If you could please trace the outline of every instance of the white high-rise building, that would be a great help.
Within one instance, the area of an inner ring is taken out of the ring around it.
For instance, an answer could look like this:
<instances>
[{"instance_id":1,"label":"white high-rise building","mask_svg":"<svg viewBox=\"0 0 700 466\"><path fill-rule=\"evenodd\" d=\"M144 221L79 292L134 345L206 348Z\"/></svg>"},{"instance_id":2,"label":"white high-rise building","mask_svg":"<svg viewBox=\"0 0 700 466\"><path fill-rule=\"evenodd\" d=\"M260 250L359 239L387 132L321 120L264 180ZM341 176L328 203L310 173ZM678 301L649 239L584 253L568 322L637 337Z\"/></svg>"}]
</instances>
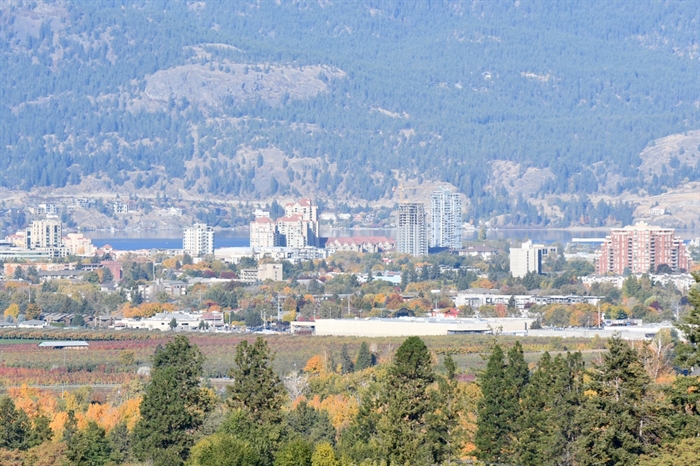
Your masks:
<instances>
[{"instance_id":1,"label":"white high-rise building","mask_svg":"<svg viewBox=\"0 0 700 466\"><path fill-rule=\"evenodd\" d=\"M557 248L552 246L548 246L541 244L533 244L531 240L522 243L520 248L510 248L510 270L513 277L522 278L530 272L538 274L542 274L542 261L548 254L557 254Z\"/></svg>"},{"instance_id":2,"label":"white high-rise building","mask_svg":"<svg viewBox=\"0 0 700 466\"><path fill-rule=\"evenodd\" d=\"M431 220L430 224L431 232L430 247L460 249L462 248L461 228L462 214L462 204L460 194L454 193L446 187L442 187L431 193Z\"/></svg>"},{"instance_id":3,"label":"white high-rise building","mask_svg":"<svg viewBox=\"0 0 700 466\"><path fill-rule=\"evenodd\" d=\"M48 219L44 220L33 221L27 231L27 245L29 249L46 248L60 248L62 245L62 224L60 220L56 219Z\"/></svg>"},{"instance_id":4,"label":"white high-rise building","mask_svg":"<svg viewBox=\"0 0 700 466\"><path fill-rule=\"evenodd\" d=\"M396 244L397 252L409 254L417 256L422 255L427 255L428 251L428 247L426 221L426 217L424 205L420 203L403 203L399 205L398 218L398 239Z\"/></svg>"},{"instance_id":5,"label":"white high-rise building","mask_svg":"<svg viewBox=\"0 0 700 466\"><path fill-rule=\"evenodd\" d=\"M284 207L285 213L285 219L299 218L302 222L302 227L305 231L300 235L305 239L301 240L294 240L299 235L284 233L280 230L280 235L287 235L287 246L291 247L318 246L319 231L318 210L318 206L313 204L312 199L304 198L294 202L286 203ZM287 230L294 230L295 226L288 226ZM302 246L296 244L304 243Z\"/></svg>"},{"instance_id":6,"label":"white high-rise building","mask_svg":"<svg viewBox=\"0 0 700 466\"><path fill-rule=\"evenodd\" d=\"M276 224L268 217L263 216L258 218L250 224L250 247L255 248L265 248L274 247L279 245L278 230Z\"/></svg>"},{"instance_id":7,"label":"white high-rise building","mask_svg":"<svg viewBox=\"0 0 700 466\"><path fill-rule=\"evenodd\" d=\"M196 257L214 253L214 232L213 228L206 225L198 223L189 228L185 228L183 234L183 251L191 256Z\"/></svg>"}]
</instances>

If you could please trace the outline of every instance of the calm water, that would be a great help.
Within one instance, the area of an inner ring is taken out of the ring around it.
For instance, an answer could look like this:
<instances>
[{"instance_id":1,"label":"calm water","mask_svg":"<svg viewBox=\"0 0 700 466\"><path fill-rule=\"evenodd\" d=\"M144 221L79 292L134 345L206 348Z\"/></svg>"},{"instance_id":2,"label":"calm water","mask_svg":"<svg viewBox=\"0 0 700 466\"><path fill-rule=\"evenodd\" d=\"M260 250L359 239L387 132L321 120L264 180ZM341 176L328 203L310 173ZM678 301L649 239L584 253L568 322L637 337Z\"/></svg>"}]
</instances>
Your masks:
<instances>
[{"instance_id":1,"label":"calm water","mask_svg":"<svg viewBox=\"0 0 700 466\"><path fill-rule=\"evenodd\" d=\"M84 235L91 238L95 246L100 247L108 244L118 250L157 249L180 249L182 245L182 232L178 230L168 230L164 231L100 231L88 232ZM491 230L486 233L489 239L510 239L518 241L529 239L535 242L546 243L559 242L563 244L571 242L572 238L603 238L610 230L566 230L544 229L505 229L501 230ZM249 232L245 230L223 230L215 232L215 247L249 247ZM322 230L322 237L369 236L384 236L395 238L395 229L334 229L332 230ZM686 241L700 236L700 230L677 230L676 234ZM478 236L478 231L463 232L463 240L468 241L476 240Z\"/></svg>"}]
</instances>

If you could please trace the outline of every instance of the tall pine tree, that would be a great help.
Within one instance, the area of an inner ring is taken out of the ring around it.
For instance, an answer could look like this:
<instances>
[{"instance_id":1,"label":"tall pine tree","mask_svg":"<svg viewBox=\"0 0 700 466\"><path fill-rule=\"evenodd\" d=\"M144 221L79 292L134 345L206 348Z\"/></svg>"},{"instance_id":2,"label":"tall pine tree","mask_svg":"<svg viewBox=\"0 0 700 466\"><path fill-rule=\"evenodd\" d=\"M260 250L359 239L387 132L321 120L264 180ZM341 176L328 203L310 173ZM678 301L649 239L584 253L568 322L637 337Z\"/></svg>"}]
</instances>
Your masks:
<instances>
[{"instance_id":1,"label":"tall pine tree","mask_svg":"<svg viewBox=\"0 0 700 466\"><path fill-rule=\"evenodd\" d=\"M660 432L647 394L651 381L637 352L617 335L608 341L608 351L603 357L603 361L593 367L589 374L590 383L585 387L589 395L584 408L580 412L578 421L581 429L581 436L577 441L577 455L578 465L635 465L640 455L648 452L660 439Z\"/></svg>"},{"instance_id":2,"label":"tall pine tree","mask_svg":"<svg viewBox=\"0 0 700 466\"><path fill-rule=\"evenodd\" d=\"M475 444L477 451L477 457L484 462L499 462L509 460L504 455L511 425L513 421L511 414L501 402L504 395L504 386L506 378L506 371L505 356L500 346L496 344L493 348L484 373L480 376L479 381L482 393L482 397L478 404L477 430L475 436Z\"/></svg>"},{"instance_id":3,"label":"tall pine tree","mask_svg":"<svg viewBox=\"0 0 700 466\"><path fill-rule=\"evenodd\" d=\"M687 368L700 367L700 289L694 288L688 292L688 301L693 307L681 320L676 326L684 335L686 341L678 344L676 350L676 362L681 367ZM700 283L700 272L694 272L693 276L696 282Z\"/></svg>"},{"instance_id":4,"label":"tall pine tree","mask_svg":"<svg viewBox=\"0 0 700 466\"><path fill-rule=\"evenodd\" d=\"M380 417L377 427L378 438L386 461L392 464L436 464L442 462L443 456L442 441L434 435L439 428L435 414L437 407L435 391L430 389L435 379L431 363L431 356L424 342L419 337L408 337L396 352L393 363L390 367L380 396L379 405Z\"/></svg>"},{"instance_id":5,"label":"tall pine tree","mask_svg":"<svg viewBox=\"0 0 700 466\"><path fill-rule=\"evenodd\" d=\"M251 346L246 340L237 345L234 366L231 370L229 375L235 382L227 387L229 405L234 408L241 408L248 416L251 421L258 424L279 423L282 417L281 408L286 399L285 389L281 381L270 365L273 359L266 341L259 336Z\"/></svg>"},{"instance_id":6,"label":"tall pine tree","mask_svg":"<svg viewBox=\"0 0 700 466\"><path fill-rule=\"evenodd\" d=\"M134 449L138 458L144 460L152 460L155 465L179 465L187 458L193 439L193 434L202 424L206 413L211 407L211 401L207 391L199 386L204 358L198 348L190 343L185 336L177 336L164 347L157 350L154 356L151 379L147 386L140 408L141 416L134 429Z\"/></svg>"},{"instance_id":7,"label":"tall pine tree","mask_svg":"<svg viewBox=\"0 0 700 466\"><path fill-rule=\"evenodd\" d=\"M373 356L370 351L367 343L363 341L360 346L356 359L355 364L355 370L360 371L368 368L373 365Z\"/></svg>"},{"instance_id":8,"label":"tall pine tree","mask_svg":"<svg viewBox=\"0 0 700 466\"><path fill-rule=\"evenodd\" d=\"M475 444L477 448L477 457L484 462L507 463L512 462L515 456L518 431L518 427L522 413L520 402L521 395L529 380L529 370L524 358L521 345L517 341L515 346L508 351L508 364L505 363L503 351L498 344L494 346L485 371L480 378L482 397L478 405L477 431L475 437Z\"/></svg>"},{"instance_id":9,"label":"tall pine tree","mask_svg":"<svg viewBox=\"0 0 700 466\"><path fill-rule=\"evenodd\" d=\"M580 353L566 355L566 359L560 355L553 359L546 352L541 358L537 368L530 377L530 381L523 393L522 405L523 412L519 426L517 449L517 463L524 465L572 465L574 461L574 446L578 431L574 421L581 407L583 399L583 363Z\"/></svg>"}]
</instances>

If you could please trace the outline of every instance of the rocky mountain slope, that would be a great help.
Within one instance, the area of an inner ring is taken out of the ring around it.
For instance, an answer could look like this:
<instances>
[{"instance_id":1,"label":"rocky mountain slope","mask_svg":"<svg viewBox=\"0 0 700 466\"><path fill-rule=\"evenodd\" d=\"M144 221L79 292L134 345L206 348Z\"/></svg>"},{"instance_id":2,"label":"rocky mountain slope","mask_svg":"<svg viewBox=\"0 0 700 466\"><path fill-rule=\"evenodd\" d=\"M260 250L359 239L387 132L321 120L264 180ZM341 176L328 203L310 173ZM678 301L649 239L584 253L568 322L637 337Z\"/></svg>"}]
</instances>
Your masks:
<instances>
[{"instance_id":1,"label":"rocky mountain slope","mask_svg":"<svg viewBox=\"0 0 700 466\"><path fill-rule=\"evenodd\" d=\"M231 202L311 195L330 202L393 204L401 182L407 197L422 198L432 185L447 184L465 194L466 220L496 219L504 224L562 225L623 223L644 215L650 205L673 204L686 193L690 202L667 210L679 225L700 221L692 202L693 186L700 180L697 77L700 73L697 30L700 14L691 2L556 3L540 0L477 2L413 2L364 0L357 2L201 2L138 0L131 3L0 0L0 184L5 192L158 195Z\"/></svg>"}]
</instances>

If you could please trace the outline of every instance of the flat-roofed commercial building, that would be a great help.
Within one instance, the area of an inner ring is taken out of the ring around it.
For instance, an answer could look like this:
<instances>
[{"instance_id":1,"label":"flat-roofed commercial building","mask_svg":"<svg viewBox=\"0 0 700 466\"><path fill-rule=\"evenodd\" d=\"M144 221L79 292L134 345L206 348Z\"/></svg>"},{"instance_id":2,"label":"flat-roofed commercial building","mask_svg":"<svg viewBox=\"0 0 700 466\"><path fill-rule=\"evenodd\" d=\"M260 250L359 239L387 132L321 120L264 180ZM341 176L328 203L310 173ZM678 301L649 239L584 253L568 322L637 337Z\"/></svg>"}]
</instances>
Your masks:
<instances>
[{"instance_id":1,"label":"flat-roofed commercial building","mask_svg":"<svg viewBox=\"0 0 700 466\"><path fill-rule=\"evenodd\" d=\"M318 319L314 322L291 322L291 329L292 333L311 329L317 336L327 336L395 337L461 334L482 334L493 333L524 334L535 319L530 318L472 319L453 319L422 317L406 317L400 318L341 319Z\"/></svg>"}]
</instances>

